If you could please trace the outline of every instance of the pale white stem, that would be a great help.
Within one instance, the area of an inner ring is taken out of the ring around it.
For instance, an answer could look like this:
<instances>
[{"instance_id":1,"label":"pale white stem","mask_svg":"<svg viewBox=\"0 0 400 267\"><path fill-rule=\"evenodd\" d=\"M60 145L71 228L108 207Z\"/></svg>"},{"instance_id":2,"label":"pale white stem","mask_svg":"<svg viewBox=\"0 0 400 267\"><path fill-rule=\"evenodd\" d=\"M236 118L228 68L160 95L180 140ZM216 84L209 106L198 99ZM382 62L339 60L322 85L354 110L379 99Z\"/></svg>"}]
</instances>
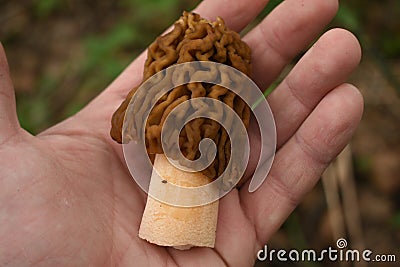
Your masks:
<instances>
[{"instance_id":1,"label":"pale white stem","mask_svg":"<svg viewBox=\"0 0 400 267\"><path fill-rule=\"evenodd\" d=\"M164 180L161 183L160 179L153 179L155 175L153 170L152 178L150 183L149 194L139 230L139 237L157 245L164 246L171 246L180 249L188 249L193 246L202 247L214 247L215 242L218 212L218 200L206 205L195 207L182 207L172 206L161 202L151 197L152 190L159 190L168 183L172 183L180 186L191 187L198 187L210 183L211 179L199 172L192 173L183 171L175 167L169 162L165 156L160 154L155 156L154 167L162 176ZM177 192L171 192L172 195L168 197L174 198Z\"/></svg>"}]
</instances>

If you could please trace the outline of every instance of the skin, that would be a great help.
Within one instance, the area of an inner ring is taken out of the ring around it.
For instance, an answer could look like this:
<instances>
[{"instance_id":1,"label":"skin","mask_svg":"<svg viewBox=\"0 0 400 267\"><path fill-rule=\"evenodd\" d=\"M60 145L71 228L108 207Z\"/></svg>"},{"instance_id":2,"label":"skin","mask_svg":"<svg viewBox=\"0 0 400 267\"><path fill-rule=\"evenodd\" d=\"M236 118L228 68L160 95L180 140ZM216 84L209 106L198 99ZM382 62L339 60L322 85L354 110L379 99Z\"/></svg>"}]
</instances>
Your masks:
<instances>
[{"instance_id":1,"label":"skin","mask_svg":"<svg viewBox=\"0 0 400 267\"><path fill-rule=\"evenodd\" d=\"M250 194L247 190L248 184L231 192L221 200L215 249L196 248L183 252L150 244L138 238L137 233L147 196L137 187L126 168L120 147L109 138L111 115L125 97L129 89L140 82L145 54L140 56L102 93L77 114L34 137L20 128L16 113L14 93L4 51L0 46L0 266L115 266L224 266L253 266L257 252L277 230L309 190L313 187L328 164L348 143L362 116L363 98L355 87L344 82L358 64L361 56L359 43L351 33L342 29L333 29L320 36L321 32L338 10L337 0L286 0L243 38L253 49L254 80L262 88L268 86L279 74L288 62L319 36L318 40L305 54L268 99L276 120L278 140L278 147L273 167L261 188ZM230 28L238 31L244 28L266 4L267 0L254 0L250 6L247 1L208 0L201 3L195 11L207 18L214 19L218 15L224 18ZM251 142L256 145L258 141L253 138Z\"/></svg>"}]
</instances>

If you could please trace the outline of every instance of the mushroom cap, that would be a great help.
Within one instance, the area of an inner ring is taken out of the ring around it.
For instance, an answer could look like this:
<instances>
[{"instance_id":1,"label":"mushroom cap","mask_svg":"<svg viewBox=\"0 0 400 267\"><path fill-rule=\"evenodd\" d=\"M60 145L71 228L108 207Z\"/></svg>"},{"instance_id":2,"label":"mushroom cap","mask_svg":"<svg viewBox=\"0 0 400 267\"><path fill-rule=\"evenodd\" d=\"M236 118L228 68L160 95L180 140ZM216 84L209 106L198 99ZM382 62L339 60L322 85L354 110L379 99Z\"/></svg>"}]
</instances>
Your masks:
<instances>
[{"instance_id":1,"label":"mushroom cap","mask_svg":"<svg viewBox=\"0 0 400 267\"><path fill-rule=\"evenodd\" d=\"M251 76L251 51L248 45L242 41L239 34L227 28L223 20L219 17L213 22L204 19L194 13L184 12L180 19L174 24L173 30L166 34L157 38L149 47L147 53L147 59L145 63L142 83L158 72L176 64L195 61L209 61L226 64L240 71L248 76ZM145 134L146 147L148 154L158 154L163 153L161 141L161 129L166 118L173 108L186 100L201 97L210 97L222 101L234 110L239 115L247 129L250 118L250 109L241 98L231 91L219 85L196 82L178 86L167 93L160 99L151 111L146 123ZM225 129L216 121L206 118L196 118L185 125L179 135L179 143L182 154L189 160L196 160L200 155L199 144L202 139L209 138L215 142L217 149L217 154L214 160L207 168L202 171L208 177L215 178L224 172L230 157L230 139ZM119 143L122 143L122 129L126 110L132 97L140 85L132 89L112 117L112 128L110 132L112 138Z\"/></svg>"}]
</instances>

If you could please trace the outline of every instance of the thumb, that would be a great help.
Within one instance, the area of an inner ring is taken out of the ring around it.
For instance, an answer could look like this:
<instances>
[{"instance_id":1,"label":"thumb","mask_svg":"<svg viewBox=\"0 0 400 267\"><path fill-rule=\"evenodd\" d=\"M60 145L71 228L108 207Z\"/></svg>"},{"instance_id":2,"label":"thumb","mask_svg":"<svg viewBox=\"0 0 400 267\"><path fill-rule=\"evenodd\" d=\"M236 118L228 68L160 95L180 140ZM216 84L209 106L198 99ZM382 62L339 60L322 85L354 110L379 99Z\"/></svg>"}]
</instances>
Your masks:
<instances>
[{"instance_id":1,"label":"thumb","mask_svg":"<svg viewBox=\"0 0 400 267\"><path fill-rule=\"evenodd\" d=\"M15 100L15 95L13 86L10 75L6 56L3 47L0 42L0 145L15 134L16 134L19 128L18 117L17 119Z\"/></svg>"}]
</instances>

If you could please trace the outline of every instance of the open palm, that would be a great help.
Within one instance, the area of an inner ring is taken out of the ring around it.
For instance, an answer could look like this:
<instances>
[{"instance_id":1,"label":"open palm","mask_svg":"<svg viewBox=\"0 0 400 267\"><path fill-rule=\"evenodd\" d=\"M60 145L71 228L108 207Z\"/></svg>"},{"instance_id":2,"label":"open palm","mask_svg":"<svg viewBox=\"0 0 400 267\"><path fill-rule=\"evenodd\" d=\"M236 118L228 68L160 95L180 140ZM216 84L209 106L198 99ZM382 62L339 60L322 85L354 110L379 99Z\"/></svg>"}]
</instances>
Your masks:
<instances>
[{"instance_id":1,"label":"open palm","mask_svg":"<svg viewBox=\"0 0 400 267\"><path fill-rule=\"evenodd\" d=\"M199 248L183 251L152 245L138 238L138 230L145 203L146 196L136 185L126 168L121 149L109 136L111 115L131 88L140 82L145 54L139 57L100 95L76 115L36 136L31 135L19 127L15 109L14 93L4 52L0 46L0 266L21 266L31 265L48 266L158 266L162 265L205 266L252 266L256 253L279 227L303 197L313 186L331 160L340 152L350 139L361 117L363 104L362 97L354 86L343 83L360 60L360 47L355 37L345 30L333 29L322 35L268 98L277 126L278 148L272 169L262 187L253 193L248 193L246 185L229 193L220 203L216 245L215 249ZM262 88L266 88L279 74L288 62L309 44L335 15L338 4L336 0L286 0L243 38L252 47L254 80ZM223 0L203 1L195 11L212 20L218 15L224 18L230 28L239 31L251 21L268 1L264 0L252 1L250 6L246 0L230 1L227 9ZM257 146L257 140L252 140L253 145Z\"/></svg>"}]
</instances>

